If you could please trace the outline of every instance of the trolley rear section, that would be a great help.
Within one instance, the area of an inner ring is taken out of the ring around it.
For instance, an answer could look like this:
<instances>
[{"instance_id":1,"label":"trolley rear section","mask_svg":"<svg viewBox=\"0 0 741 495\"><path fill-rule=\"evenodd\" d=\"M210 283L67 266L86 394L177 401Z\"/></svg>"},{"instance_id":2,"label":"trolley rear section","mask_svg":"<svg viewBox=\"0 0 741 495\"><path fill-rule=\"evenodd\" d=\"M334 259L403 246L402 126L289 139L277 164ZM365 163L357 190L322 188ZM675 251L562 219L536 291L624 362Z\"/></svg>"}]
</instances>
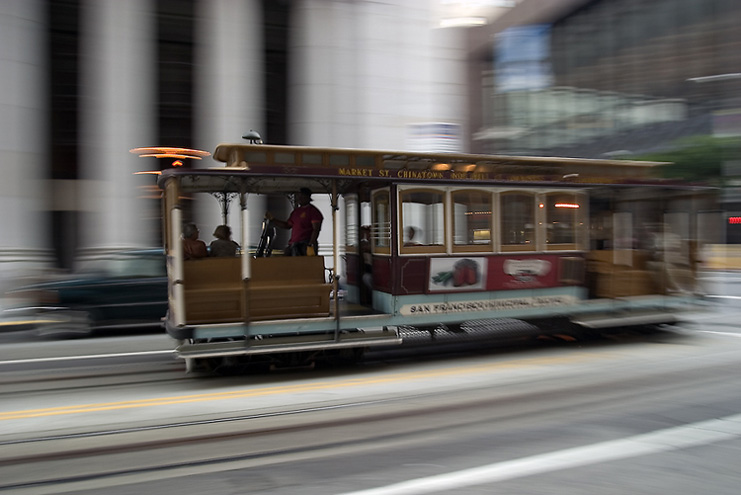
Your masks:
<instances>
[{"instance_id":1,"label":"trolley rear section","mask_svg":"<svg viewBox=\"0 0 741 495\"><path fill-rule=\"evenodd\" d=\"M652 163L623 161L401 152L237 144L218 146L213 158L225 164L214 168L166 170L160 176L169 283L168 333L178 341L176 351L190 366L264 360L275 364L308 365L318 358L354 359L369 347L517 337L562 330L561 325L579 325L585 328L674 323L682 312L701 303L696 281L702 216L713 211L713 191L651 178ZM265 209L281 203L288 214L299 190L309 189L324 218L318 256L286 256L275 243L274 225L264 219ZM203 224L229 223L241 248L236 256L185 259L181 226L193 218L202 218L210 210L213 218Z\"/></svg>"}]
</instances>

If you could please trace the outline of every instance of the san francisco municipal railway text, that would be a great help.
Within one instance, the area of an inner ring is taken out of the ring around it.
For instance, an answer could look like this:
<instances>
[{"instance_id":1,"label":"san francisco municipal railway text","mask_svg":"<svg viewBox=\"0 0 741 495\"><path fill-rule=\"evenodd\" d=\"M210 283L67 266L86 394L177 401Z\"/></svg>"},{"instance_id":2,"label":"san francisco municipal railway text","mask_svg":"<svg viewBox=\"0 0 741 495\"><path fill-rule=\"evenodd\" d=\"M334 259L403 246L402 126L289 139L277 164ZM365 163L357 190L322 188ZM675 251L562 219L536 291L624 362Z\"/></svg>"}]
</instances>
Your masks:
<instances>
[{"instance_id":1,"label":"san francisco municipal railway text","mask_svg":"<svg viewBox=\"0 0 741 495\"><path fill-rule=\"evenodd\" d=\"M574 304L577 300L574 296L558 295L560 296L546 296L527 298L517 298L489 300L432 303L403 305L400 312L405 315L440 314L466 312L491 311L551 306L561 306Z\"/></svg>"}]
</instances>

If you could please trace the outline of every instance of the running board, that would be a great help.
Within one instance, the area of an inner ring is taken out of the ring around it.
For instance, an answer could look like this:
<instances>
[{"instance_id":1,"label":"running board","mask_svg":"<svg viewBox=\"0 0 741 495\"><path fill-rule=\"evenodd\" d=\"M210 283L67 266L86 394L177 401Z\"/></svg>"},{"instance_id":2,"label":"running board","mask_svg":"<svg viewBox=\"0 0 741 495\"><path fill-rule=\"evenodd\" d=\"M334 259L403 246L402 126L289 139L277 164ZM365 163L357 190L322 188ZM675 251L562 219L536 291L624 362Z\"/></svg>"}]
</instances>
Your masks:
<instances>
[{"instance_id":1,"label":"running board","mask_svg":"<svg viewBox=\"0 0 741 495\"><path fill-rule=\"evenodd\" d=\"M175 349L176 356L182 358L203 358L224 356L250 355L325 350L359 347L399 345L403 342L396 330L381 329L361 329L355 332L341 333L336 341L333 335L282 336L259 339L232 341L193 343L183 343Z\"/></svg>"},{"instance_id":2,"label":"running board","mask_svg":"<svg viewBox=\"0 0 741 495\"><path fill-rule=\"evenodd\" d=\"M675 324L679 321L675 313L651 312L634 314L620 313L593 315L572 318L571 322L586 328L599 329L614 327L666 324Z\"/></svg>"}]
</instances>

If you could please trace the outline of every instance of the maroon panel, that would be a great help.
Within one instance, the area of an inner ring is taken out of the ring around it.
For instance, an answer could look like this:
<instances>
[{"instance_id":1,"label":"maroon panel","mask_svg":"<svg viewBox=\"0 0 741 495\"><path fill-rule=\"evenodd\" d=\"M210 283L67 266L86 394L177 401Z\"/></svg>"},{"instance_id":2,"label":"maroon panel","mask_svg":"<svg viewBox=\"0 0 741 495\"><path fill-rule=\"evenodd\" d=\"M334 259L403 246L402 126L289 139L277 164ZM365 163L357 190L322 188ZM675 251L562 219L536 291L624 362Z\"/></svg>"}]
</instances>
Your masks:
<instances>
[{"instance_id":1,"label":"maroon panel","mask_svg":"<svg viewBox=\"0 0 741 495\"><path fill-rule=\"evenodd\" d=\"M359 281L358 269L359 265L359 258L357 254L346 254L345 259L345 271L346 283L350 285L358 285Z\"/></svg>"},{"instance_id":2,"label":"maroon panel","mask_svg":"<svg viewBox=\"0 0 741 495\"><path fill-rule=\"evenodd\" d=\"M552 254L526 254L506 255L486 256L486 269L485 288L482 286L477 289L469 288L471 292L483 291L529 289L555 287L562 285L559 281L560 255ZM373 266L374 289L398 295L423 294L429 292L430 279L429 266L431 257L399 257L392 259L388 257L374 257ZM461 292L467 288L451 286L449 291L437 288L434 292ZM461 257L450 257L457 259Z\"/></svg>"},{"instance_id":3,"label":"maroon panel","mask_svg":"<svg viewBox=\"0 0 741 495\"><path fill-rule=\"evenodd\" d=\"M377 290L392 293L392 287L393 279L392 281L391 258L389 257L377 257L373 256L373 287Z\"/></svg>"},{"instance_id":4,"label":"maroon panel","mask_svg":"<svg viewBox=\"0 0 741 495\"><path fill-rule=\"evenodd\" d=\"M397 258L396 268L395 273L397 273L396 282L394 285L394 294L403 295L424 293L426 289L428 273L428 258L408 258Z\"/></svg>"},{"instance_id":5,"label":"maroon panel","mask_svg":"<svg viewBox=\"0 0 741 495\"><path fill-rule=\"evenodd\" d=\"M508 290L555 287L560 285L558 281L559 255L534 254L532 255L505 255L490 257L488 261L487 282L487 290Z\"/></svg>"}]
</instances>

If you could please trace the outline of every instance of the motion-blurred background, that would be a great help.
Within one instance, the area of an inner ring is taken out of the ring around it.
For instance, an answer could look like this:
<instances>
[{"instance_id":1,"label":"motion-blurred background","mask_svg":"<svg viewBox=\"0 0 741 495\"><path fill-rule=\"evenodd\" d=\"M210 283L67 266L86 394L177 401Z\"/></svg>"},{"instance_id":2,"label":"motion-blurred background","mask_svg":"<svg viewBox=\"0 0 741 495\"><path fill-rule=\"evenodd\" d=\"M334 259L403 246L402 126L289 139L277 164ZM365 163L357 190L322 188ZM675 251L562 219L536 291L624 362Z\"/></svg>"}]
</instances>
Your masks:
<instances>
[{"instance_id":1,"label":"motion-blurred background","mask_svg":"<svg viewBox=\"0 0 741 495\"><path fill-rule=\"evenodd\" d=\"M718 224L716 245L741 244L741 197L736 190L741 181L741 3L736 0L115 0L0 0L0 273L3 289L32 274L73 268L76 259L121 248L160 245L159 198L152 177L133 172L171 167L171 160L139 159L127 150L143 146L178 146L212 151L219 142L238 142L249 129L259 131L265 143L344 147L584 157L646 158L676 163L661 173L721 186L722 225ZM208 157L204 161L185 160L184 167L207 167L219 165ZM734 253L725 250L724 264Z\"/></svg>"}]
</instances>

